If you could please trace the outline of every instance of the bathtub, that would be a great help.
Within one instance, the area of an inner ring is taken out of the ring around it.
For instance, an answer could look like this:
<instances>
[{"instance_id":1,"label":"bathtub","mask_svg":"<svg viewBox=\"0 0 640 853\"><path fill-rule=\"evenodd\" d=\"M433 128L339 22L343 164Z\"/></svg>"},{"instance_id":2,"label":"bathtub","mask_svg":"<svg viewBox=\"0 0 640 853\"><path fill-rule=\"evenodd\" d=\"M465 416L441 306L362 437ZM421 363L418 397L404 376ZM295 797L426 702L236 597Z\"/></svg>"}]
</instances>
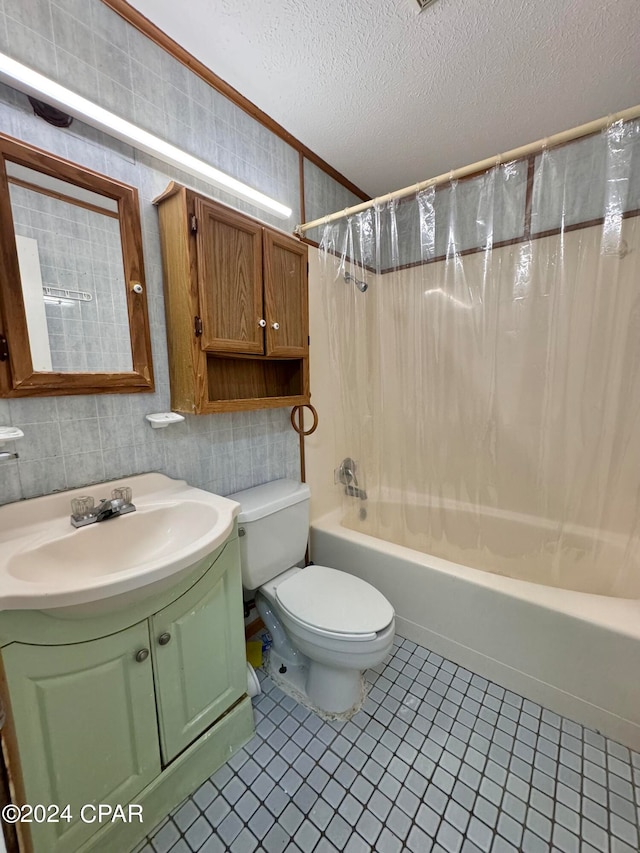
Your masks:
<instances>
[{"instance_id":1,"label":"bathtub","mask_svg":"<svg viewBox=\"0 0 640 853\"><path fill-rule=\"evenodd\" d=\"M581 573L552 563L543 567L544 584L508 575L505 568L522 562L497 559L493 571L487 571L487 554L478 554L483 570L424 552L425 538L416 524L402 535L417 548L389 541L393 527L383 522L400 514L394 503L367 501L352 507L344 517L341 508L311 522L311 557L314 562L332 566L369 581L387 597L396 610L396 632L525 697L639 751L640 747L640 597L635 586L635 571L627 578L612 573L606 584L591 570L588 555L596 550L604 560L613 560L623 545L614 535L598 543L595 549L584 530L576 530L567 543L568 550L575 549L587 569ZM489 524L508 541L518 541L525 555L524 542L539 519L495 512ZM470 548L453 544L469 563ZM581 575L587 591L576 588ZM469 523L457 525L469 535ZM510 522L517 535L508 536Z\"/></svg>"}]
</instances>

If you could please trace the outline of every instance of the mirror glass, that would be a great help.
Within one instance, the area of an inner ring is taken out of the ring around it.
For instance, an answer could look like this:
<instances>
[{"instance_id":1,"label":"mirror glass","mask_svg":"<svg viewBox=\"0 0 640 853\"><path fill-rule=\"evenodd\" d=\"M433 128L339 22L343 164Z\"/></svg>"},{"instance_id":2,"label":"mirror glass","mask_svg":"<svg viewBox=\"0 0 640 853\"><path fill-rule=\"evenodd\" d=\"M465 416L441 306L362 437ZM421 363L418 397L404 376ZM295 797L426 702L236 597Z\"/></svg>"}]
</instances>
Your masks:
<instances>
[{"instance_id":1,"label":"mirror glass","mask_svg":"<svg viewBox=\"0 0 640 853\"><path fill-rule=\"evenodd\" d=\"M78 372L131 372L133 367L127 297L117 200L49 176L17 163L6 161L7 175L33 367L35 371Z\"/></svg>"}]
</instances>

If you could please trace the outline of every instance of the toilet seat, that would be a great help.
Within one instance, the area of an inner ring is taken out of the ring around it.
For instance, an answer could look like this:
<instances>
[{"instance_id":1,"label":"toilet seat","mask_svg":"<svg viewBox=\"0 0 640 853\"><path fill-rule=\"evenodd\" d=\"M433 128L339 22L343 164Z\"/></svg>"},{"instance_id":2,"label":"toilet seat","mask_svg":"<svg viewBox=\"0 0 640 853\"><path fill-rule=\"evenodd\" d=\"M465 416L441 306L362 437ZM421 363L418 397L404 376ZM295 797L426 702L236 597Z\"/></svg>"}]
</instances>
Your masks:
<instances>
[{"instance_id":1,"label":"toilet seat","mask_svg":"<svg viewBox=\"0 0 640 853\"><path fill-rule=\"evenodd\" d=\"M352 575L324 566L312 565L292 575L275 587L275 596L280 607L293 622L311 632L325 637L355 641L374 640L378 633L386 629L394 619L394 610L384 596L370 584Z\"/></svg>"}]
</instances>

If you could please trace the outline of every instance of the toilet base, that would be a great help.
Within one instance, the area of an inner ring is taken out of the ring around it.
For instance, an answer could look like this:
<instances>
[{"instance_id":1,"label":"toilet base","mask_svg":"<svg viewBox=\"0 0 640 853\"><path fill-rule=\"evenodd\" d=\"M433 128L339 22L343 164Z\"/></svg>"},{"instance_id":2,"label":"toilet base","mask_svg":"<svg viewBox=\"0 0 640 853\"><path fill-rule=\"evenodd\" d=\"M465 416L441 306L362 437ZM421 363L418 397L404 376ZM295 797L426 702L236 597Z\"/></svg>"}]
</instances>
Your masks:
<instances>
[{"instance_id":1,"label":"toilet base","mask_svg":"<svg viewBox=\"0 0 640 853\"><path fill-rule=\"evenodd\" d=\"M344 713L353 708L361 702L363 675L359 670L340 669L310 660L306 683L306 692L312 703L329 713Z\"/></svg>"},{"instance_id":2,"label":"toilet base","mask_svg":"<svg viewBox=\"0 0 640 853\"><path fill-rule=\"evenodd\" d=\"M362 672L349 670L336 670L308 660L306 665L291 666L288 661L282 659L272 647L269 653L267 668L270 678L281 690L325 720L347 720L360 710L366 697L366 683Z\"/></svg>"},{"instance_id":3,"label":"toilet base","mask_svg":"<svg viewBox=\"0 0 640 853\"><path fill-rule=\"evenodd\" d=\"M272 680L280 686L289 685L298 693L304 694L308 670L308 662L301 663L304 656L300 655L301 660L296 665L291 665L290 661L282 657L273 646L269 651L269 655L267 667L268 673Z\"/></svg>"}]
</instances>

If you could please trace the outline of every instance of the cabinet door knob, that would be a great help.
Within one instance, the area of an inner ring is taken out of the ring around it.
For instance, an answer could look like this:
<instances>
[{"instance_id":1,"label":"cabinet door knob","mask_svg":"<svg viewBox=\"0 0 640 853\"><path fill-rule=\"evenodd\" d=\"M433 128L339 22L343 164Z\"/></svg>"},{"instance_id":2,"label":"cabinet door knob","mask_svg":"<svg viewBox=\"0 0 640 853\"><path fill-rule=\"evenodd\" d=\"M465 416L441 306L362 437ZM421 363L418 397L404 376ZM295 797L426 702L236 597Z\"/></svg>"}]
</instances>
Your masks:
<instances>
[{"instance_id":1,"label":"cabinet door knob","mask_svg":"<svg viewBox=\"0 0 640 853\"><path fill-rule=\"evenodd\" d=\"M158 639L158 643L163 646L168 644L170 642L171 638L171 634L167 632L165 632L160 635Z\"/></svg>"},{"instance_id":2,"label":"cabinet door knob","mask_svg":"<svg viewBox=\"0 0 640 853\"><path fill-rule=\"evenodd\" d=\"M264 319L259 319L258 324L261 328L267 327L266 326L266 320Z\"/></svg>"},{"instance_id":3,"label":"cabinet door knob","mask_svg":"<svg viewBox=\"0 0 640 853\"><path fill-rule=\"evenodd\" d=\"M271 327L275 330L277 331L280 328L279 323L275 322L274 322Z\"/></svg>"},{"instance_id":4,"label":"cabinet door knob","mask_svg":"<svg viewBox=\"0 0 640 853\"><path fill-rule=\"evenodd\" d=\"M141 649L136 653L135 658L136 662L144 662L148 658L149 654L149 650L145 648L146 649Z\"/></svg>"}]
</instances>

